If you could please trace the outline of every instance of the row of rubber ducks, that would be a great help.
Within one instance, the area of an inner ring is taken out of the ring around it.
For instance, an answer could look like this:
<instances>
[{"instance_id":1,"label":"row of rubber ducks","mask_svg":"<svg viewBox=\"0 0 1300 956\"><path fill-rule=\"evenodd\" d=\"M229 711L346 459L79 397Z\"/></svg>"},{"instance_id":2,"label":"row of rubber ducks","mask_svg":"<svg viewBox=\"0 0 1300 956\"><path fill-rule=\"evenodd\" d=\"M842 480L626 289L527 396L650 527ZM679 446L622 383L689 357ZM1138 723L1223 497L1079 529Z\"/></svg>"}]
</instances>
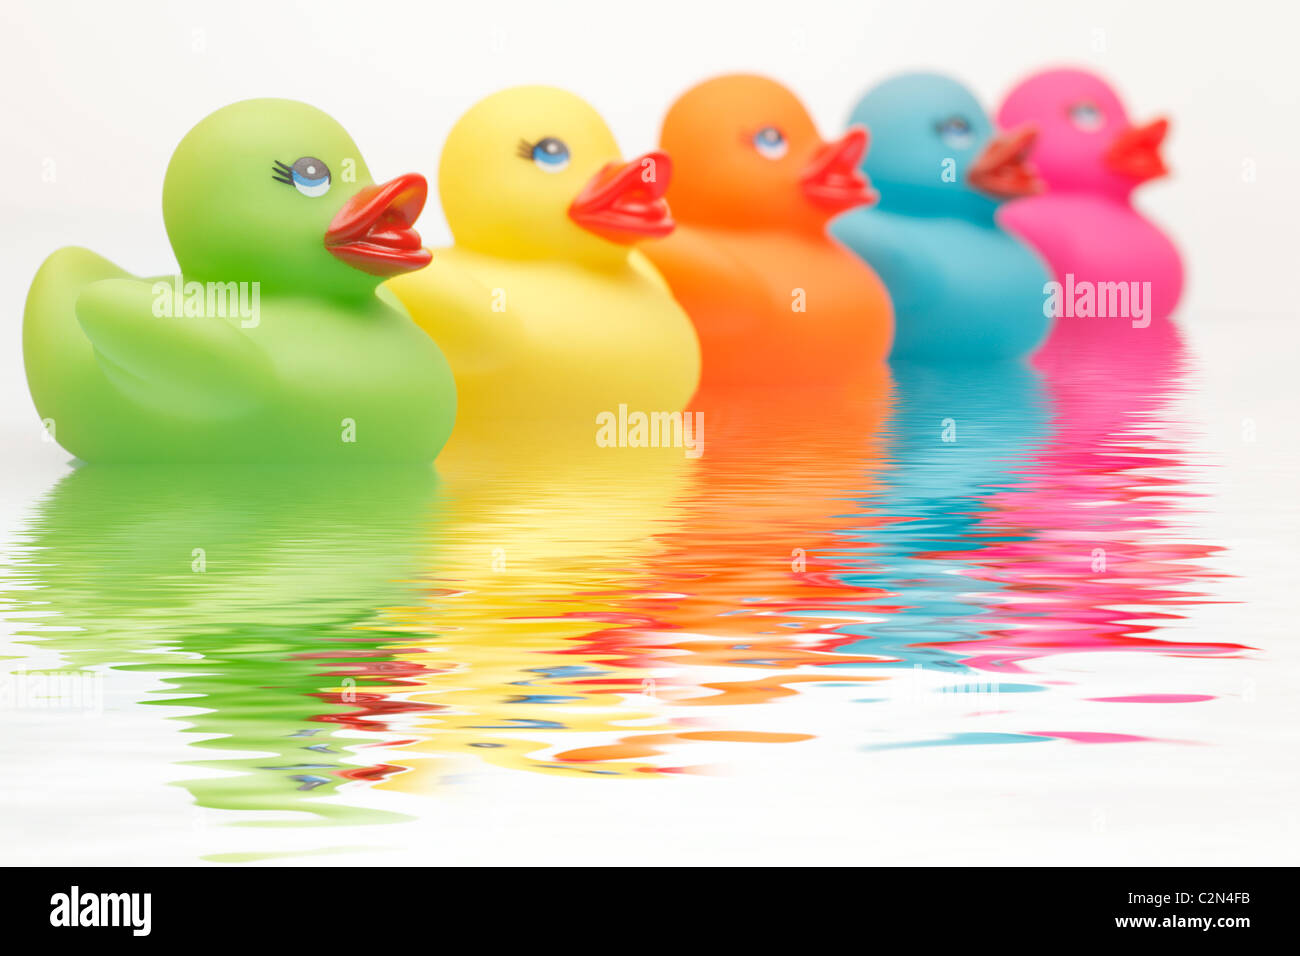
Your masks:
<instances>
[{"instance_id":1,"label":"row of rubber ducks","mask_svg":"<svg viewBox=\"0 0 1300 956\"><path fill-rule=\"evenodd\" d=\"M1174 245L1129 203L1133 187L1166 171L1158 153L1166 123L1132 124L1112 88L1087 71L1052 70L1031 77L1009 93L993 122L965 86L942 75L911 73L881 83L860 99L844 136L827 141L793 92L768 78L729 74L685 92L666 114L659 149L625 162L603 119L579 97L550 87L509 88L477 103L450 130L437 181L454 246L428 251L413 227L428 194L418 173L375 184L350 136L328 115L302 103L269 99L238 102L203 119L180 143L166 171L162 211L181 275L140 280L84 248L63 248L47 259L31 286L24 318L24 354L31 393L48 432L82 461L433 461L457 422L582 422L620 406L649 411L679 411L710 389L836 385L873 372L888 357L933 363L1018 360L1040 346L1054 324L1043 296L1048 282L1151 282L1154 320L1164 322L1181 292L1181 265ZM1059 319L1101 333L1130 327L1124 320Z\"/></svg>"}]
</instances>

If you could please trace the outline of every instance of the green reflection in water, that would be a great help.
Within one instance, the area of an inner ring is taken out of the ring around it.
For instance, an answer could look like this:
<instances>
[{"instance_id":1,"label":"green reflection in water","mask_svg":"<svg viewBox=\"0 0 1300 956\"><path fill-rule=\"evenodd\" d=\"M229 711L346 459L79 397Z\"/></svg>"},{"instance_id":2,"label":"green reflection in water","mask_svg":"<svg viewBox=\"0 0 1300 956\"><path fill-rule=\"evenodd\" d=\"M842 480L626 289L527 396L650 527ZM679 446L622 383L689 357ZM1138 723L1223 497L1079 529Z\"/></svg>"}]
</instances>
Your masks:
<instances>
[{"instance_id":1,"label":"green reflection in water","mask_svg":"<svg viewBox=\"0 0 1300 956\"><path fill-rule=\"evenodd\" d=\"M431 561L440 515L437 480L432 470L85 466L64 477L39 503L14 580L22 588L7 595L21 640L59 653L62 670L103 667L110 699L113 674L127 668L159 674L169 690L153 693L145 702L194 707L180 717L212 758L189 763L225 773L181 781L201 807L231 810L308 811L298 824L382 822L404 817L325 801L351 780L375 780L393 769L357 761L357 744L382 741L386 711L379 688L391 689L419 664L394 664L388 647L405 639L376 609L410 603L421 588L416 579ZM274 820L248 819L250 825L287 822L279 813Z\"/></svg>"}]
</instances>

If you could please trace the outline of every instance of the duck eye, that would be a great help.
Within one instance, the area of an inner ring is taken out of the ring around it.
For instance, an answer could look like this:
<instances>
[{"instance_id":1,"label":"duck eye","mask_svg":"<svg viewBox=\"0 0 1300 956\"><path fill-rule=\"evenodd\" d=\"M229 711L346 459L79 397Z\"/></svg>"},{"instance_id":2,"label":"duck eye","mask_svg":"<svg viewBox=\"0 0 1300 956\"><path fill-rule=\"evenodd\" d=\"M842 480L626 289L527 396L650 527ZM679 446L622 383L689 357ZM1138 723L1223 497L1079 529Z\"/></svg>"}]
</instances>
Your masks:
<instances>
[{"instance_id":1,"label":"duck eye","mask_svg":"<svg viewBox=\"0 0 1300 956\"><path fill-rule=\"evenodd\" d=\"M273 178L279 182L292 185L302 194L311 197L319 197L328 192L331 182L329 169L322 161L314 157L306 156L295 161L291 167L276 160L273 169Z\"/></svg>"},{"instance_id":2,"label":"duck eye","mask_svg":"<svg viewBox=\"0 0 1300 956\"><path fill-rule=\"evenodd\" d=\"M968 120L959 115L953 115L935 125L937 133L946 146L955 150L963 150L968 148L973 144L974 135L972 127Z\"/></svg>"},{"instance_id":3,"label":"duck eye","mask_svg":"<svg viewBox=\"0 0 1300 956\"><path fill-rule=\"evenodd\" d=\"M1083 101L1069 107L1068 114L1071 121L1079 130L1086 132L1096 132L1105 124L1105 118L1100 109L1094 103Z\"/></svg>"},{"instance_id":4,"label":"duck eye","mask_svg":"<svg viewBox=\"0 0 1300 956\"><path fill-rule=\"evenodd\" d=\"M541 169L549 173L557 173L568 167L570 160L570 152L568 146L560 139L553 137L546 137L531 145L527 151L527 156Z\"/></svg>"},{"instance_id":5,"label":"duck eye","mask_svg":"<svg viewBox=\"0 0 1300 956\"><path fill-rule=\"evenodd\" d=\"M761 129L753 136L753 147L764 157L771 160L778 160L785 156L788 150L788 144L782 132L775 127L768 126Z\"/></svg>"}]
</instances>

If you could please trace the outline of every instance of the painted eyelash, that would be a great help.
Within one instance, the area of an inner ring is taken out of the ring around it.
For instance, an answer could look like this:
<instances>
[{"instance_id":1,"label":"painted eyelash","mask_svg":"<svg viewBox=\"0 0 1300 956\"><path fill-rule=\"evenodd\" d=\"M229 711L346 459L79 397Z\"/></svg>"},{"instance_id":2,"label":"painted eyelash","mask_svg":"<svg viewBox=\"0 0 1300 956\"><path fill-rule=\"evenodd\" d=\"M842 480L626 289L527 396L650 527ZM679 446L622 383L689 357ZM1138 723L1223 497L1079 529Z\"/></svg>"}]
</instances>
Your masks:
<instances>
[{"instance_id":1,"label":"painted eyelash","mask_svg":"<svg viewBox=\"0 0 1300 956\"><path fill-rule=\"evenodd\" d=\"M274 165L272 169L272 178L277 182L290 185L293 185L292 174L292 168L280 161L273 160Z\"/></svg>"},{"instance_id":2,"label":"painted eyelash","mask_svg":"<svg viewBox=\"0 0 1300 956\"><path fill-rule=\"evenodd\" d=\"M541 141L534 142L530 142L525 139L520 139L517 148L517 155L525 159L531 160L533 157L533 152L536 147Z\"/></svg>"}]
</instances>

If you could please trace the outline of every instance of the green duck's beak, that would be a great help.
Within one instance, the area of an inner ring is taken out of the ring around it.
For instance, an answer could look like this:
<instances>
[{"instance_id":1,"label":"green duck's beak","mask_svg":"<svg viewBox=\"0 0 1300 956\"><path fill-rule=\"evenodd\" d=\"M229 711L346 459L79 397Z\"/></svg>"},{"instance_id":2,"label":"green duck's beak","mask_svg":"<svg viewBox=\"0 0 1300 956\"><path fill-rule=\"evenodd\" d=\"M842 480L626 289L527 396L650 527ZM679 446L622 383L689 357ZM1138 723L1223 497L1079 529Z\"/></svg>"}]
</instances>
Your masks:
<instances>
[{"instance_id":1,"label":"green duck's beak","mask_svg":"<svg viewBox=\"0 0 1300 956\"><path fill-rule=\"evenodd\" d=\"M420 236L413 227L427 199L428 185L423 175L413 173L400 176L386 183L364 187L343 206L331 222L325 234L324 244L333 255L350 265L367 273L385 278L422 268L431 262L431 253L423 248Z\"/></svg>"}]
</instances>

